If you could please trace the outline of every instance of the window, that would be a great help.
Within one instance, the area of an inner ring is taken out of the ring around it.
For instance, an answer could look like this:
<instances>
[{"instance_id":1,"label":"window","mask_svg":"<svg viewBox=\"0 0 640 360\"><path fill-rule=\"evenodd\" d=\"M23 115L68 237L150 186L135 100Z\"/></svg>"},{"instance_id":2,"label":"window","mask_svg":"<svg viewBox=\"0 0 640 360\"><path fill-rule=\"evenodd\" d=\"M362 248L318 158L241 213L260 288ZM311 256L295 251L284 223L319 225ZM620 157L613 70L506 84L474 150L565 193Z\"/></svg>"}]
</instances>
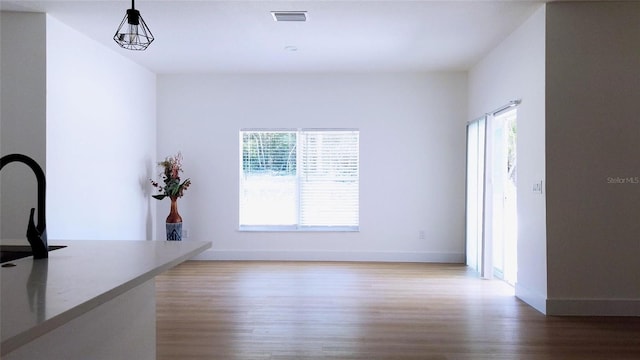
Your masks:
<instances>
[{"instance_id":1,"label":"window","mask_svg":"<svg viewBox=\"0 0 640 360\"><path fill-rule=\"evenodd\" d=\"M244 129L240 131L240 173L240 230L306 230L357 231L359 224L359 132L354 130L261 130Z\"/></svg>"}]
</instances>

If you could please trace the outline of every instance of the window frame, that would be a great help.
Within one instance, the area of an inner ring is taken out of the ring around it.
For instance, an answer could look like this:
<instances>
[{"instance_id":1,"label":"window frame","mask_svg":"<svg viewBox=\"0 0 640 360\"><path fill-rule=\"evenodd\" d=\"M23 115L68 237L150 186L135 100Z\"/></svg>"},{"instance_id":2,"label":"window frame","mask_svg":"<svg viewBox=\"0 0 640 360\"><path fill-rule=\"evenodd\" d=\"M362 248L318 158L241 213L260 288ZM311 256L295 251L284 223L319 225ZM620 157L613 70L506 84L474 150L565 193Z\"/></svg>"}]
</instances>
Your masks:
<instances>
[{"instance_id":1,"label":"window frame","mask_svg":"<svg viewBox=\"0 0 640 360\"><path fill-rule=\"evenodd\" d=\"M238 231L243 232L360 232L360 134L360 130L356 128L243 128L239 130L239 169L238 192ZM358 200L357 209L357 225L301 225L301 170L304 165L301 162L302 155L300 149L301 133L306 132L332 132L330 131L343 132L354 132L358 134L357 157L357 196ZM243 161L243 134L247 132L296 132L296 192L295 196L296 206L296 224L290 225L244 225L241 223L242 199L242 177L244 176Z\"/></svg>"}]
</instances>

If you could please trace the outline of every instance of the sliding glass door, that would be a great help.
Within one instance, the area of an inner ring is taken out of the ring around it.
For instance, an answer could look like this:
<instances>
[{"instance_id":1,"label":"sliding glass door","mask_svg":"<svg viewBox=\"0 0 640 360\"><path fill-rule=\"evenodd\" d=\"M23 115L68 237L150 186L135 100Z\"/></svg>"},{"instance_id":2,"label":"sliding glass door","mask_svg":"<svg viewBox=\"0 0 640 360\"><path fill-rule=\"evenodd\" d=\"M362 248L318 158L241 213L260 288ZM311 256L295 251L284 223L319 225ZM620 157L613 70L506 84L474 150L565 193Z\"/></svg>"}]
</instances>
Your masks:
<instances>
[{"instance_id":1,"label":"sliding glass door","mask_svg":"<svg viewBox=\"0 0 640 360\"><path fill-rule=\"evenodd\" d=\"M512 284L516 283L517 269L517 185L516 179L517 171L517 158L516 150L517 130L516 123L517 111L514 107L494 115L491 121L491 186L488 190L492 193L490 215L492 223L491 239L494 276Z\"/></svg>"},{"instance_id":2,"label":"sliding glass door","mask_svg":"<svg viewBox=\"0 0 640 360\"><path fill-rule=\"evenodd\" d=\"M484 240L484 210L485 162L486 119L484 117L471 122L467 126L467 168L466 191L466 264L480 273L482 273Z\"/></svg>"},{"instance_id":3,"label":"sliding glass door","mask_svg":"<svg viewBox=\"0 0 640 360\"><path fill-rule=\"evenodd\" d=\"M516 282L517 270L517 228L516 173L516 106L520 102L512 102L507 106L473 121L467 125L467 167L466 190L466 263L484 278L499 277L512 284Z\"/></svg>"}]
</instances>

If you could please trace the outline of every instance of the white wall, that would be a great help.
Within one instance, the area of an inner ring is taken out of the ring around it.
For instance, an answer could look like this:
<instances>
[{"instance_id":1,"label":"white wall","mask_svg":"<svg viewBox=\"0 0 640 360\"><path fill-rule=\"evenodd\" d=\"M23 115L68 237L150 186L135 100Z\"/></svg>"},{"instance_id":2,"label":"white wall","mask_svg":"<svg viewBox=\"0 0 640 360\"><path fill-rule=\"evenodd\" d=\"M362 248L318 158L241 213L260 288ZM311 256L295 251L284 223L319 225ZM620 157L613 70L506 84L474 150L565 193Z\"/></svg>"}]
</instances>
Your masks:
<instances>
[{"instance_id":1,"label":"white wall","mask_svg":"<svg viewBox=\"0 0 640 360\"><path fill-rule=\"evenodd\" d=\"M518 227L518 280L516 286L516 295L544 313L547 292L546 249L546 221L545 196L531 192L533 184L545 179L545 9L543 5L515 31L471 69L469 76L469 120L479 117L515 99L522 99L522 103L517 109L517 157L518 167L517 171Z\"/></svg>"},{"instance_id":2,"label":"white wall","mask_svg":"<svg viewBox=\"0 0 640 360\"><path fill-rule=\"evenodd\" d=\"M46 31L45 14L0 12L0 156L15 153L20 153L32 157L46 173L46 96L45 92L46 72ZM30 207L37 207L37 183L34 173L24 164L15 163L5 166L1 172L0 203L0 238L10 239L26 239L26 231Z\"/></svg>"},{"instance_id":3,"label":"white wall","mask_svg":"<svg viewBox=\"0 0 640 360\"><path fill-rule=\"evenodd\" d=\"M155 120L156 106L155 99L156 83L154 74L116 53L116 44L110 49L86 37L50 16L47 16L47 130L48 226L50 239L96 239L133 240L155 238L153 220L155 216L151 202L148 179L153 176L155 164Z\"/></svg>"},{"instance_id":4,"label":"white wall","mask_svg":"<svg viewBox=\"0 0 640 360\"><path fill-rule=\"evenodd\" d=\"M640 185L637 181L640 175L640 2L560 2L547 4L547 108L546 112L547 188L548 310L548 314L609 315L627 315L640 316L640 220ZM609 180L621 178L623 183Z\"/></svg>"},{"instance_id":5,"label":"white wall","mask_svg":"<svg viewBox=\"0 0 640 360\"><path fill-rule=\"evenodd\" d=\"M185 175L194 181L179 203L179 210L189 231L189 239L213 240L213 249L200 257L212 259L274 259L444 261L464 262L464 187L466 95L466 73L416 74L250 75L162 75L158 77L158 120L157 157L161 159L180 150L184 156ZM360 233L298 233L238 232L239 129L252 128L344 127L360 129L361 146ZM169 201L158 203L158 238L164 237L164 219L168 213ZM425 230L426 239L419 240L419 230Z\"/></svg>"}]
</instances>

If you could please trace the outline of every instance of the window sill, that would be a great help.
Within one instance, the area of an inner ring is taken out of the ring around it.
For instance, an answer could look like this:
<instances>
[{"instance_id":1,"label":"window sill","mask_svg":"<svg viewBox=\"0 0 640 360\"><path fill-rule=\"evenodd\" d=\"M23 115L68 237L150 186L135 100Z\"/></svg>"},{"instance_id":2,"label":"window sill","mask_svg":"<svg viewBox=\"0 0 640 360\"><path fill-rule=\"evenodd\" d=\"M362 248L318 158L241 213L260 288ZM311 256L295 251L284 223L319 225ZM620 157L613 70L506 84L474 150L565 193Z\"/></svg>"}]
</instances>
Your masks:
<instances>
[{"instance_id":1,"label":"window sill","mask_svg":"<svg viewBox=\"0 0 640 360\"><path fill-rule=\"evenodd\" d=\"M263 226L255 225L241 225L237 231L244 232L359 232L359 226L271 226L261 225Z\"/></svg>"}]
</instances>

